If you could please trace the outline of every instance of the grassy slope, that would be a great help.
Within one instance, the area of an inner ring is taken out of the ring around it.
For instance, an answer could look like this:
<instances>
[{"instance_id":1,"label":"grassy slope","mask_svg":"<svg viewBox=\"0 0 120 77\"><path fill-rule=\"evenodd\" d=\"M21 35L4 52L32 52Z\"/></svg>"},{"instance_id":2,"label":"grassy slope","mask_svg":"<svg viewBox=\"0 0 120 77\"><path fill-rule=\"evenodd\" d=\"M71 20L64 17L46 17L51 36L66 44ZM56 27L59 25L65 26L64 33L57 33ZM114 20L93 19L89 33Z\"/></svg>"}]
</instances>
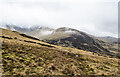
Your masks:
<instances>
[{"instance_id":1,"label":"grassy slope","mask_svg":"<svg viewBox=\"0 0 120 77\"><path fill-rule=\"evenodd\" d=\"M82 75L80 74L87 75L85 74L94 75L99 75L106 74L104 75L120 74L119 72L119 68L118 59L114 58L110 58L110 57L105 55L101 55L94 53L86 51L70 48L57 46L48 44L40 41L24 37L20 35L21 34L17 32L13 32L9 30L2 29L3 34L1 36L4 38L0 38L2 41L3 39L2 50L2 56L3 70L3 74L8 75L27 75L36 75L41 74L48 75L46 74L55 75Z\"/></svg>"}]
</instances>

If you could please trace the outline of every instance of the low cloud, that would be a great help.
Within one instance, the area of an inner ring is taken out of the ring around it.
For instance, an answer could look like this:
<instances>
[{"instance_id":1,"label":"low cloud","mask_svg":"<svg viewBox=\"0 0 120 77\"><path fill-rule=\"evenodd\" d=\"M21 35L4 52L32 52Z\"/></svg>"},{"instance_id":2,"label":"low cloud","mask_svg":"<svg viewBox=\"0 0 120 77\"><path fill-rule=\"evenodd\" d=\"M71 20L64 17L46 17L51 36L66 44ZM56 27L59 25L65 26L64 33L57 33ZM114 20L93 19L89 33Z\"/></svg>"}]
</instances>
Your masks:
<instances>
[{"instance_id":1,"label":"low cloud","mask_svg":"<svg viewBox=\"0 0 120 77\"><path fill-rule=\"evenodd\" d=\"M81 31L87 32L87 33L99 36L104 36L108 35L117 37L118 33L118 4L117 0L92 0L92 2L89 1L91 0L74 0L76 1L70 0L50 0L52 1L46 0L1 0L0 3L0 24L2 25L7 24L11 24L27 27L36 26L34 25L49 26L55 28L63 27L68 27L77 29Z\"/></svg>"}]
</instances>

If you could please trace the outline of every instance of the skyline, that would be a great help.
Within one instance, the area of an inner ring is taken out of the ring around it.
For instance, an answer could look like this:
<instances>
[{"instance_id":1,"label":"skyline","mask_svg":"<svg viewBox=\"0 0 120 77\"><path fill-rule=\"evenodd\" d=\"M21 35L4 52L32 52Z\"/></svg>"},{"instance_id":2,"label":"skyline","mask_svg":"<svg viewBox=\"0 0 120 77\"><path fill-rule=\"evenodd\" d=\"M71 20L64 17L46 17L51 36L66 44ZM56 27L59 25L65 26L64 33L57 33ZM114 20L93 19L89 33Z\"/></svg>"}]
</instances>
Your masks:
<instances>
[{"instance_id":1,"label":"skyline","mask_svg":"<svg viewBox=\"0 0 120 77\"><path fill-rule=\"evenodd\" d=\"M49 27L57 28L62 27L68 27L77 29L96 36L107 36L105 35L117 37L118 35L118 2L115 0L105 0L107 1L99 0L92 0L92 2L88 2L91 0L86 0L84 1L80 0L71 1L73 0L67 1L69 0L62 1L64 0L50 0L52 1L44 0L23 0L19 0L17 1L13 0L9 1L5 0L4 1L0 1L0 11L2 11L0 15L0 23L1 25L6 24L11 24L23 26L28 27L36 25L45 25Z\"/></svg>"}]
</instances>

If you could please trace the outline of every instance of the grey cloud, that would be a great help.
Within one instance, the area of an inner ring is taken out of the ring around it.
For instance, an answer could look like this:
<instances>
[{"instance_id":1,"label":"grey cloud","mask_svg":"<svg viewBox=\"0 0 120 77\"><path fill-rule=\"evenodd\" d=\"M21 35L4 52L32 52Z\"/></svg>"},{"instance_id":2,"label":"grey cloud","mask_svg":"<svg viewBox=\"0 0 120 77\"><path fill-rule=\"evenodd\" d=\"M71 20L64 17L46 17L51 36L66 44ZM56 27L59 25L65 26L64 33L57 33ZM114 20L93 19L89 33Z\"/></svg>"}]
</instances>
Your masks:
<instances>
[{"instance_id":1,"label":"grey cloud","mask_svg":"<svg viewBox=\"0 0 120 77\"><path fill-rule=\"evenodd\" d=\"M51 2L47 0L29 0L31 1L25 0L9 0L3 0L5 1L1 1L0 10L1 11L0 14L0 24L14 24L23 26L30 25L28 26L37 25L47 25L51 27L55 27L56 28L64 26L78 29L82 31L88 32L88 33L101 36L109 35L116 36L117 34L118 22L118 17L117 13L118 13L117 9L118 3L116 2L109 2L110 1L115 1L113 0L109 0L108 2L84 2L79 2L79 0L72 1L66 0L64 3L63 0L59 1L51 0ZM95 0L93 1L97 1L99 0ZM102 34L99 33L103 32L102 33Z\"/></svg>"}]
</instances>

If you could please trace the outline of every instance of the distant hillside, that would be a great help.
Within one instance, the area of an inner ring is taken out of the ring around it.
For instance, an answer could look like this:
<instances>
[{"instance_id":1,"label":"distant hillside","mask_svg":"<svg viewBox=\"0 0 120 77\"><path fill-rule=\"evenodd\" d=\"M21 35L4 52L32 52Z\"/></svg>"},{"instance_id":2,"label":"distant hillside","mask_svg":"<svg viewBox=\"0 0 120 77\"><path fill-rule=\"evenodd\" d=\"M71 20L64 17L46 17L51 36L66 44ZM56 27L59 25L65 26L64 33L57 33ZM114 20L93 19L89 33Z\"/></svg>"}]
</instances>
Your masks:
<instances>
[{"instance_id":1,"label":"distant hillside","mask_svg":"<svg viewBox=\"0 0 120 77\"><path fill-rule=\"evenodd\" d=\"M116 56L116 54L119 58L120 56L120 55L117 55L117 54L110 51L114 51L118 53L119 53L118 50L118 46L106 41L96 38L93 38L95 37L89 35L89 34L79 31L75 29L65 27L61 27L63 28L60 28L56 30L50 35L49 35L44 39L44 43L45 42L52 44L66 47L70 47L84 50L93 52L103 54L111 55L112 56Z\"/></svg>"},{"instance_id":2,"label":"distant hillside","mask_svg":"<svg viewBox=\"0 0 120 77\"><path fill-rule=\"evenodd\" d=\"M105 36L107 37L97 37L98 39L108 42L116 44L118 43L118 38L113 37L109 36Z\"/></svg>"},{"instance_id":3,"label":"distant hillside","mask_svg":"<svg viewBox=\"0 0 120 77\"><path fill-rule=\"evenodd\" d=\"M5 29L0 29L1 30L2 30L2 35L0 35L0 40L3 40L2 49L2 55L3 75L118 75L120 74L119 69L120 68L119 64L119 59L115 58L110 58L110 56L106 55L102 55L95 53L81 50L73 48L56 46L57 45L53 45L39 41L39 39L14 31L7 30Z\"/></svg>"}]
</instances>

